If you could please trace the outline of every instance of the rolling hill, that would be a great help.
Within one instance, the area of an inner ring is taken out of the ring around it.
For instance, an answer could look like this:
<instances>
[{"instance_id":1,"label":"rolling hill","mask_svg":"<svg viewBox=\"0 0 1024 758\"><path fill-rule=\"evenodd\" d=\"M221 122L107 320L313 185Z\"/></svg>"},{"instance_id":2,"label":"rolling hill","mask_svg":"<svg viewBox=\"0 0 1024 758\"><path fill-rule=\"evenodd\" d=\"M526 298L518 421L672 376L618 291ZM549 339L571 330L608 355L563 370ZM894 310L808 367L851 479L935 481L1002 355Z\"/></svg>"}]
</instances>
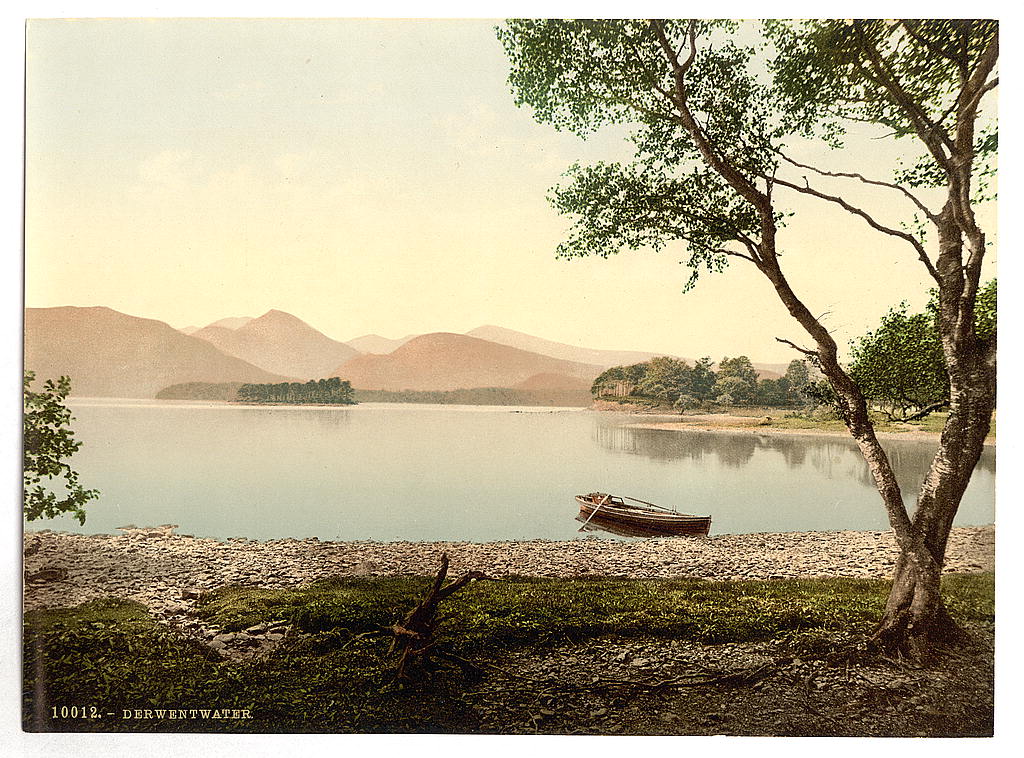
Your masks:
<instances>
[{"instance_id":1,"label":"rolling hill","mask_svg":"<svg viewBox=\"0 0 1024 758\"><path fill-rule=\"evenodd\" d=\"M54 378L63 374L72 377L72 395L135 398L153 398L160 389L173 384L189 382L283 382L289 377L269 372L222 352L208 342L185 334L161 321L130 316L105 307L66 307L28 308L25 312L25 367L35 372L38 379Z\"/></svg>"},{"instance_id":2,"label":"rolling hill","mask_svg":"<svg viewBox=\"0 0 1024 758\"><path fill-rule=\"evenodd\" d=\"M393 351L419 335L411 334L399 339L390 339L374 334L370 334L347 341L346 343L361 353L386 354L393 352Z\"/></svg>"},{"instance_id":3,"label":"rolling hill","mask_svg":"<svg viewBox=\"0 0 1024 758\"><path fill-rule=\"evenodd\" d=\"M471 330L465 334L490 341L565 360L598 365L604 369L614 366L630 365L647 361L655 357L665 356L676 357L668 353L659 353L595 349L585 348L556 342L498 326L486 325ZM776 364L752 363L761 378L776 379L785 374L788 364ZM695 360L682 358L692 365Z\"/></svg>"},{"instance_id":4,"label":"rolling hill","mask_svg":"<svg viewBox=\"0 0 1024 758\"><path fill-rule=\"evenodd\" d=\"M601 372L602 366L561 360L470 336L450 333L434 333L417 336L387 355L369 354L359 355L336 368L330 375L349 380L356 389L405 390L452 390L485 387L514 387L541 374L552 374L567 377L588 383Z\"/></svg>"},{"instance_id":5,"label":"rolling hill","mask_svg":"<svg viewBox=\"0 0 1024 758\"><path fill-rule=\"evenodd\" d=\"M556 342L498 326L487 325L470 330L467 335L551 357L581 363L597 365L604 369L614 366L627 365L648 361L652 358L668 354L662 353L592 349Z\"/></svg>"},{"instance_id":6,"label":"rolling hill","mask_svg":"<svg viewBox=\"0 0 1024 758\"><path fill-rule=\"evenodd\" d=\"M303 380L325 378L340 364L359 354L355 348L328 337L296 317L278 310L271 310L258 318L245 321L241 319L224 319L198 331L193 336L207 341L229 355L236 357L270 372L299 378ZM232 324L243 321L237 328L232 328Z\"/></svg>"}]
</instances>

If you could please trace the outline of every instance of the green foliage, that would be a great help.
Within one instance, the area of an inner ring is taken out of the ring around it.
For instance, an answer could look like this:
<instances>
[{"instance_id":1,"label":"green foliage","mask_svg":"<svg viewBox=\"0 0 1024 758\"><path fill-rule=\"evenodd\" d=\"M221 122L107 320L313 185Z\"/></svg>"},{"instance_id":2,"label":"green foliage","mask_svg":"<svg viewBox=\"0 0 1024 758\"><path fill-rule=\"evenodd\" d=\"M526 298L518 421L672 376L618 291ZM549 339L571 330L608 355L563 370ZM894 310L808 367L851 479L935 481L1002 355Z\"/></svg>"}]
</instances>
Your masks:
<instances>
[{"instance_id":1,"label":"green foliage","mask_svg":"<svg viewBox=\"0 0 1024 758\"><path fill-rule=\"evenodd\" d=\"M637 393L641 395L656 398L663 401L673 402L684 394L690 394L690 380L691 367L684 361L669 357L656 357L647 362L643 377L637 384Z\"/></svg>"},{"instance_id":2,"label":"green foliage","mask_svg":"<svg viewBox=\"0 0 1024 758\"><path fill-rule=\"evenodd\" d=\"M70 424L74 419L65 404L71 386L69 377L62 376L55 382L51 379L46 380L41 391L32 391L31 386L35 378L34 372L25 370L23 384L23 432L24 436L23 491L24 516L29 521L44 518L53 518L65 513L71 514L83 525L86 519L84 507L87 502L99 497L99 491L83 488L79 482L77 473L67 461L83 444L75 439ZM60 489L61 495L55 493L52 488Z\"/></svg>"},{"instance_id":3,"label":"green foliage","mask_svg":"<svg viewBox=\"0 0 1024 758\"><path fill-rule=\"evenodd\" d=\"M788 127L807 136L819 135L838 145L848 122L866 122L883 125L896 138L918 135L911 111L899 102L893 91L880 85L877 69L871 65L873 58L885 60L888 74L897 80L905 98L918 105L917 115L933 124L943 124L956 107L964 72L974 69L986 48L998 33L998 22L991 20L932 19L928 20L820 20L800 22L767 21L766 34L781 54L769 59L775 87ZM983 123L975 145L975 179L984 195L989 179L994 173L998 139L994 123ZM932 156L923 156L895 172L895 180L911 187L944 187L948 179Z\"/></svg>"},{"instance_id":4,"label":"green foliage","mask_svg":"<svg viewBox=\"0 0 1024 758\"><path fill-rule=\"evenodd\" d=\"M903 420L920 415L923 410L940 408L949 402L949 383L939 331L937 294L933 293L925 312L910 315L905 302L883 317L879 327L852 343L849 373L869 401L877 406L892 420ZM975 330L981 340L989 339L996 331L997 281L993 278L980 289L975 304Z\"/></svg>"},{"instance_id":5,"label":"green foliage","mask_svg":"<svg viewBox=\"0 0 1024 758\"><path fill-rule=\"evenodd\" d=\"M678 408L690 408L710 403L714 397L713 392L716 374L711 369L712 363L709 357L701 358L692 367L684 360L662 356L643 363L609 368L594 380L591 391L594 396L600 397L620 386L626 390L625 397L662 404L672 405Z\"/></svg>"},{"instance_id":6,"label":"green foliage","mask_svg":"<svg viewBox=\"0 0 1024 758\"><path fill-rule=\"evenodd\" d=\"M567 241L558 247L559 257L595 255L606 257L626 248L659 250L675 240L687 243L691 273L686 289L693 285L701 271L722 271L728 259L725 245L737 242L742 248L759 233L760 225L753 207L736 193L716 170L710 168L663 94L676 86L654 28L649 22L632 20L512 20L496 30L511 63L509 79L518 104L531 106L536 120L585 136L608 124L632 126L637 159L629 165L602 163L587 167L575 166L566 173L570 183L552 190L551 202L560 211L576 218ZM712 143L729 145L729 159L747 176L772 175L777 163L776 153L765 147L781 137L779 120L772 114L770 92L749 69L755 50L737 43L730 34L738 25L729 21L696 20L693 33L704 43L688 71L687 103ZM673 50L689 51L688 21L670 20L662 24Z\"/></svg>"},{"instance_id":7,"label":"green foliage","mask_svg":"<svg viewBox=\"0 0 1024 758\"><path fill-rule=\"evenodd\" d=\"M747 355L723 359L717 372L713 372L711 358L704 357L691 366L685 361L669 357L656 357L645 363L609 368L594 380L591 391L595 397L604 397L614 390L623 388L629 391L619 399L670 406L679 411L690 410L710 404L747 406L755 404L771 407L791 407L807 401L803 391L810 380L806 363L798 360L791 362L786 378L758 380L758 375Z\"/></svg>"},{"instance_id":8,"label":"green foliage","mask_svg":"<svg viewBox=\"0 0 1024 758\"><path fill-rule=\"evenodd\" d=\"M792 393L802 393L803 389L810 383L810 372L806 360L795 359L791 361L783 378L787 381L788 390Z\"/></svg>"},{"instance_id":9,"label":"green foliage","mask_svg":"<svg viewBox=\"0 0 1024 758\"><path fill-rule=\"evenodd\" d=\"M724 358L719 364L716 381L713 392L718 402L722 404L748 405L756 401L758 389L758 375L747 355L734 358ZM727 402L724 398L729 398Z\"/></svg>"},{"instance_id":10,"label":"green foliage","mask_svg":"<svg viewBox=\"0 0 1024 758\"><path fill-rule=\"evenodd\" d=\"M264 384L243 384L237 391L237 399L243 402L297 404L356 404L354 392L350 382L336 377L326 379L310 380L305 383L291 382Z\"/></svg>"},{"instance_id":11,"label":"green foliage","mask_svg":"<svg viewBox=\"0 0 1024 758\"><path fill-rule=\"evenodd\" d=\"M992 279L979 289L975 304L975 328L978 338L982 340L990 340L996 332L997 324L997 279ZM933 311L936 307L934 297L929 306Z\"/></svg>"},{"instance_id":12,"label":"green foliage","mask_svg":"<svg viewBox=\"0 0 1024 758\"><path fill-rule=\"evenodd\" d=\"M834 418L841 418L844 411L838 397L828 381L823 379L814 382L810 382L803 390L805 396L809 398L813 406L815 406L819 409L828 409L830 416Z\"/></svg>"},{"instance_id":13,"label":"green foliage","mask_svg":"<svg viewBox=\"0 0 1024 758\"><path fill-rule=\"evenodd\" d=\"M911 412L948 403L949 387L941 344L932 316L928 313L908 314L905 302L884 316L879 327L856 341L851 347L851 362L849 373L870 403L879 406L890 419L908 418Z\"/></svg>"}]
</instances>

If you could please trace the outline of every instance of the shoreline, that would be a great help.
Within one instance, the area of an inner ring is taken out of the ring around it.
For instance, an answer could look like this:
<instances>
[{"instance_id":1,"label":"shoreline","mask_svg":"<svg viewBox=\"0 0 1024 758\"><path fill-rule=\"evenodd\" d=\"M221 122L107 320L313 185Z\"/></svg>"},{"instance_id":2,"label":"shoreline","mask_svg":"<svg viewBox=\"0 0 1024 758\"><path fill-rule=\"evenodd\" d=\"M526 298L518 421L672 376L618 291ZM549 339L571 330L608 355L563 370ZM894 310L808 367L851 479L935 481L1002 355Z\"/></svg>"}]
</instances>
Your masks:
<instances>
[{"instance_id":1,"label":"shoreline","mask_svg":"<svg viewBox=\"0 0 1024 758\"><path fill-rule=\"evenodd\" d=\"M630 427L662 431L683 432L694 432L753 435L762 437L773 436L814 436L843 438L855 442L848 431L806 428L787 428L755 425L749 426L737 424L719 425L704 423L692 423L684 421L669 421L651 422L629 423ZM901 432L881 431L876 433L877 438L891 440L905 440L919 442L938 442L941 434L937 432L919 431L907 431ZM983 444L987 447L996 445L996 438L988 437Z\"/></svg>"},{"instance_id":2,"label":"shoreline","mask_svg":"<svg viewBox=\"0 0 1024 758\"><path fill-rule=\"evenodd\" d=\"M658 538L627 542L595 538L479 543L459 541L417 542L323 541L317 538L269 540L198 538L173 534L169 529L143 528L120 535L83 535L50 531L24 532L24 609L71 606L101 597L116 596L141 602L155 615L171 623L187 615L199 595L222 586L237 585L274 589L294 587L331 576L434 575L442 552L449 554L451 576L476 569L496 578L516 575L557 578L606 576L647 579L686 577L713 580L746 580L838 577L885 578L891 576L898 552L891 531L796 532L717 535L704 538ZM995 526L954 527L949 543L944 573L973 573L994 571Z\"/></svg>"},{"instance_id":3,"label":"shoreline","mask_svg":"<svg viewBox=\"0 0 1024 758\"><path fill-rule=\"evenodd\" d=\"M680 415L668 409L646 409L633 404L620 404L603 401L584 406L420 402L406 401L366 401L348 404L336 403L331 404L231 401L219 399L153 398L130 398L71 396L71 401L116 401L169 403L173 402L202 403L234 407L294 407L330 409L388 405L420 407L429 406L440 408L527 409L548 412L588 412L598 414L616 414L638 420L630 427L663 431L750 434L758 436L812 436L852 438L846 429L833 429L780 427L759 423L759 416L737 416L729 414L708 414ZM908 440L922 442L939 440L941 432L909 429L905 431L876 431L878 439ZM983 444L987 446L996 446L996 437L990 434Z\"/></svg>"}]
</instances>

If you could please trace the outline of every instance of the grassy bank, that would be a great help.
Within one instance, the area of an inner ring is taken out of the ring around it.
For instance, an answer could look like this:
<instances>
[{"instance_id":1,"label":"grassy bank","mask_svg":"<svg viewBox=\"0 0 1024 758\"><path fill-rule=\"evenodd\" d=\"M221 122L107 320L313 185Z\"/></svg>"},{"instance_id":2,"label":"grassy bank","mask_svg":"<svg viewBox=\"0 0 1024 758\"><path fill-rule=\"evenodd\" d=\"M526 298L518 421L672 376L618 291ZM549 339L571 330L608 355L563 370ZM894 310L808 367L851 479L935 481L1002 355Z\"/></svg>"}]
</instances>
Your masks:
<instances>
[{"instance_id":1,"label":"grassy bank","mask_svg":"<svg viewBox=\"0 0 1024 758\"><path fill-rule=\"evenodd\" d=\"M622 405L623 411L655 415L674 416L668 424L706 429L754 429L766 431L786 431L815 432L848 435L849 431L841 420L827 413L813 414L782 408L739 406L718 409L713 412L694 411L680 414L665 406L638 406ZM891 421L879 412L871 412L870 416L876 432L888 435L927 436L939 436L946 422L949 413L943 412L933 413L922 419L907 423ZM996 418L993 414L988 441L994 442L996 435ZM598 410L616 410L616 404L603 402Z\"/></svg>"},{"instance_id":2,"label":"grassy bank","mask_svg":"<svg viewBox=\"0 0 1024 758\"><path fill-rule=\"evenodd\" d=\"M848 579L745 582L601 579L558 580L517 578L475 583L442 604L441 650L453 656L409 685L394 681L388 628L419 600L429 584L427 577L331 578L294 591L226 587L205 597L196 609L201 620L228 632L282 619L293 624L291 633L265 659L246 661L226 660L205 645L156 623L141 605L109 598L73 608L27 613L25 621L25 728L38 731L409 732L488 732L522 718L536 730L560 711L544 698L566 681L564 674L542 687L536 675L517 682L508 669L523 671L523 659L542 660L582 645L602 653L624 644L663 646L686 642L708 650L731 645L763 645L775 652L812 658L868 632L883 607L886 582ZM993 576L954 575L944 578L944 593L955 617L964 624L990 623L993 617ZM620 701L610 696L605 705L565 709L567 720L549 728L554 732L601 731L583 721L603 718ZM222 717L133 717L137 709L216 709ZM626 729L638 733L691 733L687 727L641 721ZM593 697L599 674L591 685L566 689L564 698ZM247 712L252 718L223 718Z\"/></svg>"}]
</instances>

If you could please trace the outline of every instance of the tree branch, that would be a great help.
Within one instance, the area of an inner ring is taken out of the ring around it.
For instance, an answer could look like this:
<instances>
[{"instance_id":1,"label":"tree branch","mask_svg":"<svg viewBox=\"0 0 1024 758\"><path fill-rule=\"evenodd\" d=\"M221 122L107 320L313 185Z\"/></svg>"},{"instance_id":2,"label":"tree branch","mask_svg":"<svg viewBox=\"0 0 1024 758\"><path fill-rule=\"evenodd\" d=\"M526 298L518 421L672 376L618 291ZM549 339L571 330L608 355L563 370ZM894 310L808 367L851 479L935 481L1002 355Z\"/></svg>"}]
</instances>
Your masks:
<instances>
[{"instance_id":1,"label":"tree branch","mask_svg":"<svg viewBox=\"0 0 1024 758\"><path fill-rule=\"evenodd\" d=\"M830 172L797 161L786 155L779 149L775 149L776 153L787 162L797 167L810 170L822 176L857 179L865 184L879 186L895 190L901 193L917 206L930 220L936 220L937 215L928 208L914 195L901 185L877 180L869 179L858 173L854 172L847 173L843 172Z\"/></svg>"},{"instance_id":2,"label":"tree branch","mask_svg":"<svg viewBox=\"0 0 1024 758\"><path fill-rule=\"evenodd\" d=\"M712 252L720 253L729 256L739 257L756 265L760 265L758 260L749 255L739 252L727 249L728 248L713 248Z\"/></svg>"},{"instance_id":3,"label":"tree branch","mask_svg":"<svg viewBox=\"0 0 1024 758\"><path fill-rule=\"evenodd\" d=\"M953 151L954 145L948 134L928 118L923 109L905 90L891 71L879 51L868 39L861 21L855 19L853 23L862 47L876 74L880 83L908 118L919 136L939 164L945 169L950 170L950 159L943 148Z\"/></svg>"},{"instance_id":4,"label":"tree branch","mask_svg":"<svg viewBox=\"0 0 1024 758\"><path fill-rule=\"evenodd\" d=\"M688 32L691 40L690 54L685 64L680 64L660 22L652 19L651 24L673 73L676 84L676 106L682 123L695 142L701 154L711 167L717 172L745 199L755 207L764 211L766 197L745 177L736 168L717 153L706 134L697 123L687 105L686 90L684 75L695 59L696 52L694 23L692 21Z\"/></svg>"},{"instance_id":5,"label":"tree branch","mask_svg":"<svg viewBox=\"0 0 1024 758\"><path fill-rule=\"evenodd\" d=\"M911 24L912 20L901 20L899 23L908 33L913 39L939 57L943 57L953 63L963 71L965 68L965 63L962 57L957 57L946 52L940 47L936 45L919 33Z\"/></svg>"},{"instance_id":6,"label":"tree branch","mask_svg":"<svg viewBox=\"0 0 1024 758\"><path fill-rule=\"evenodd\" d=\"M776 341L787 345L808 356L818 357L818 351L800 347L790 340L776 337Z\"/></svg>"},{"instance_id":7,"label":"tree branch","mask_svg":"<svg viewBox=\"0 0 1024 758\"><path fill-rule=\"evenodd\" d=\"M928 256L923 245L909 233L882 225L864 210L851 204L841 197L829 195L814 189L808 185L803 187L781 179L776 178L775 183L801 193L813 196L840 206L845 210L864 219L875 230L908 242L915 250L931 276L936 282L941 284L938 272Z\"/></svg>"}]
</instances>

